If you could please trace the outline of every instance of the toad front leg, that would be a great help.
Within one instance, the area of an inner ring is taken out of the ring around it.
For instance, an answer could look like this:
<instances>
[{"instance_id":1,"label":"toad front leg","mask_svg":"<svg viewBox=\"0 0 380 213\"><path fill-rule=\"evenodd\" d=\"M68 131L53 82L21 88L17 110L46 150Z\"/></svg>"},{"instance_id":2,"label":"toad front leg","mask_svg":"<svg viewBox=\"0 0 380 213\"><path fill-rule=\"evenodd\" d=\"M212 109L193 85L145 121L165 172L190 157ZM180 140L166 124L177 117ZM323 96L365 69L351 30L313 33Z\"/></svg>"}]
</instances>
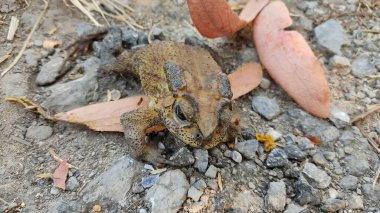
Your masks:
<instances>
[{"instance_id":1,"label":"toad front leg","mask_svg":"<svg viewBox=\"0 0 380 213\"><path fill-rule=\"evenodd\" d=\"M146 133L147 129L161 124L159 113L155 109L151 108L141 108L131 112L125 113L121 116L121 123L124 129L124 134L130 148L132 155L137 159L141 159L156 165L157 164L165 164L173 166L179 166L178 164L172 161L165 159L160 153L156 146L150 143L145 141Z\"/></svg>"}]
</instances>

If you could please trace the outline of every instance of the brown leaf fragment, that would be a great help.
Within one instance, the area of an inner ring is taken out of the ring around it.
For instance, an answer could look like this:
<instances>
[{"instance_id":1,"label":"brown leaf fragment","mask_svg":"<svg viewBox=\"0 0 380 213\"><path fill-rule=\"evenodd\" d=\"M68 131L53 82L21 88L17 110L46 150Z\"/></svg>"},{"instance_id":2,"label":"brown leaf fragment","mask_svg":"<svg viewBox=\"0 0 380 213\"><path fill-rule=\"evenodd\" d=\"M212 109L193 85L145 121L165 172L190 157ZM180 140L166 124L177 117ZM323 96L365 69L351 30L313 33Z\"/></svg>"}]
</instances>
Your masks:
<instances>
[{"instance_id":1,"label":"brown leaf fragment","mask_svg":"<svg viewBox=\"0 0 380 213\"><path fill-rule=\"evenodd\" d=\"M55 171L54 170L53 184L55 187L60 188L64 190L66 189L66 181L69 170L68 165L66 160L63 160L59 165Z\"/></svg>"},{"instance_id":2,"label":"brown leaf fragment","mask_svg":"<svg viewBox=\"0 0 380 213\"><path fill-rule=\"evenodd\" d=\"M145 96L134 96L110 102L105 102L91 105L75 109L67 112L59 113L54 115L55 119L72 123L80 124L88 126L91 129L98 131L115 131L122 132L123 130L120 123L120 117L123 113L131 111L144 106L147 106L149 102L149 98ZM143 101L138 105L142 97Z\"/></svg>"},{"instance_id":3,"label":"brown leaf fragment","mask_svg":"<svg viewBox=\"0 0 380 213\"><path fill-rule=\"evenodd\" d=\"M208 1L200 0L187 0L188 5L191 17L195 26L202 35L209 38L215 38L234 33L242 28L247 25L246 21L240 19L238 15L231 10L229 6L225 0L206 0Z\"/></svg>"},{"instance_id":4,"label":"brown leaf fragment","mask_svg":"<svg viewBox=\"0 0 380 213\"><path fill-rule=\"evenodd\" d=\"M289 11L283 2L279 1L273 1L266 6L259 14L254 21L253 30L253 36L260 59L263 65L274 80L302 107L307 111L314 115L325 119L329 116L330 104L329 88L324 71L321 65L302 35L295 31L286 31L284 29L292 24L292 20L289 16Z\"/></svg>"},{"instance_id":5,"label":"brown leaf fragment","mask_svg":"<svg viewBox=\"0 0 380 213\"><path fill-rule=\"evenodd\" d=\"M236 99L241 96L251 91L259 85L262 79L262 70L261 65L255 62L250 62L245 64L241 66L235 71L229 75L228 76L230 82L231 88L233 95L232 99Z\"/></svg>"},{"instance_id":6,"label":"brown leaf fragment","mask_svg":"<svg viewBox=\"0 0 380 213\"><path fill-rule=\"evenodd\" d=\"M315 136L310 135L306 137L315 145L319 146L321 143L319 139Z\"/></svg>"}]
</instances>

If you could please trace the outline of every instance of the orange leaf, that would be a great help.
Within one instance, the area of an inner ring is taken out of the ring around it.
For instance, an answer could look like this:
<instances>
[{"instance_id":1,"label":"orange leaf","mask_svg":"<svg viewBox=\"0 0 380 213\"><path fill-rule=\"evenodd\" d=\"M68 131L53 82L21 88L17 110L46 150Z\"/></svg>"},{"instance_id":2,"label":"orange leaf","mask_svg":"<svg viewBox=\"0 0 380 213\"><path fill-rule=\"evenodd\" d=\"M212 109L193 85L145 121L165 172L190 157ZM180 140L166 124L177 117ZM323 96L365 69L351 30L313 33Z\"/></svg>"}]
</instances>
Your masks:
<instances>
[{"instance_id":1,"label":"orange leaf","mask_svg":"<svg viewBox=\"0 0 380 213\"><path fill-rule=\"evenodd\" d=\"M321 143L319 139L315 136L310 135L306 137L315 145L320 145Z\"/></svg>"},{"instance_id":2,"label":"orange leaf","mask_svg":"<svg viewBox=\"0 0 380 213\"><path fill-rule=\"evenodd\" d=\"M143 106L147 106L149 102L149 98L145 96L134 96L110 102L99 103L75 109L67 112L59 113L54 116L57 120L66 121L66 122L80 124L88 126L91 129L98 131L116 131L123 132L122 128L120 124L120 117L123 113L127 112L132 111Z\"/></svg>"},{"instance_id":3,"label":"orange leaf","mask_svg":"<svg viewBox=\"0 0 380 213\"><path fill-rule=\"evenodd\" d=\"M233 94L233 98L231 99L236 99L241 96L251 91L259 85L262 79L262 70L261 65L255 62L250 62L245 64L241 66L235 71L229 75L228 76Z\"/></svg>"},{"instance_id":4,"label":"orange leaf","mask_svg":"<svg viewBox=\"0 0 380 213\"><path fill-rule=\"evenodd\" d=\"M149 101L149 97L145 96L134 96L110 102L99 103L79 108L66 112L59 113L53 116L54 119L71 123L84 125L96 131L101 131L122 132L123 130L120 121L120 117L123 113L131 111L144 106L148 106ZM262 76L262 71L260 65L254 62L246 63L239 69L228 76L231 85L231 89L234 95L233 100L251 91L260 83ZM147 134L155 131L159 131L165 129L161 126L155 126L147 130Z\"/></svg>"},{"instance_id":5,"label":"orange leaf","mask_svg":"<svg viewBox=\"0 0 380 213\"><path fill-rule=\"evenodd\" d=\"M268 71L272 78L302 107L307 111L316 116L323 118L329 117L330 101L328 84L322 67L313 53L311 49L305 40L298 32L292 31L285 31L284 29L292 24L292 20L289 16L289 11L283 2L275 1L267 5L255 19L253 27L253 36L260 59L263 65Z\"/></svg>"},{"instance_id":6,"label":"orange leaf","mask_svg":"<svg viewBox=\"0 0 380 213\"><path fill-rule=\"evenodd\" d=\"M187 0L187 2L191 16L195 26L202 35L206 37L213 38L220 37L225 35L232 34L246 26L248 22L252 21L260 11L268 2L268 0L250 0L239 16L231 10L228 4L225 0Z\"/></svg>"},{"instance_id":7,"label":"orange leaf","mask_svg":"<svg viewBox=\"0 0 380 213\"><path fill-rule=\"evenodd\" d=\"M64 190L66 189L66 181L69 170L68 165L66 160L63 160L59 165L55 171L54 170L53 181L54 182L53 184L55 187L60 188Z\"/></svg>"}]
</instances>

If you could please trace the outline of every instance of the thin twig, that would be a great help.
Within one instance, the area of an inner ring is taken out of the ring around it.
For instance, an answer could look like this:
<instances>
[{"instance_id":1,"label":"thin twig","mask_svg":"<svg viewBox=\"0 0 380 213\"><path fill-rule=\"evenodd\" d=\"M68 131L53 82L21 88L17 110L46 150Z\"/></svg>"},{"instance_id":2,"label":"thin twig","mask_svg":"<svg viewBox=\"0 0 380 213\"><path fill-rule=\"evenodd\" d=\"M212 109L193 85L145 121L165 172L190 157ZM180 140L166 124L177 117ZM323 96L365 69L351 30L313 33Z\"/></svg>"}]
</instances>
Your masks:
<instances>
[{"instance_id":1,"label":"thin twig","mask_svg":"<svg viewBox=\"0 0 380 213\"><path fill-rule=\"evenodd\" d=\"M357 116L353 119L352 119L351 123L353 124L359 121L364 119L365 118L369 115L377 111L378 110L380 110L380 104L376 104L378 105L375 105L372 107L367 111Z\"/></svg>"},{"instance_id":2,"label":"thin twig","mask_svg":"<svg viewBox=\"0 0 380 213\"><path fill-rule=\"evenodd\" d=\"M380 34L380 30L369 29L365 29L364 31L363 29L363 32L372 33Z\"/></svg>"},{"instance_id":3,"label":"thin twig","mask_svg":"<svg viewBox=\"0 0 380 213\"><path fill-rule=\"evenodd\" d=\"M62 159L61 159L55 151L55 150L51 148L50 150L49 148L49 151L53 158L60 163L64 160ZM78 169L78 168L68 163L67 164L67 165L69 168L73 168Z\"/></svg>"},{"instance_id":4,"label":"thin twig","mask_svg":"<svg viewBox=\"0 0 380 213\"><path fill-rule=\"evenodd\" d=\"M380 165L379 167L374 178L373 187L374 189L375 187L376 183L380 175Z\"/></svg>"},{"instance_id":5,"label":"thin twig","mask_svg":"<svg viewBox=\"0 0 380 213\"><path fill-rule=\"evenodd\" d=\"M15 64L19 61L23 54L34 32L37 28L41 20L47 9L49 4L49 0L43 0L45 5L43 10L40 15L33 27L24 43L22 48L12 63L1 73L0 78L2 78L6 73L12 69Z\"/></svg>"}]
</instances>

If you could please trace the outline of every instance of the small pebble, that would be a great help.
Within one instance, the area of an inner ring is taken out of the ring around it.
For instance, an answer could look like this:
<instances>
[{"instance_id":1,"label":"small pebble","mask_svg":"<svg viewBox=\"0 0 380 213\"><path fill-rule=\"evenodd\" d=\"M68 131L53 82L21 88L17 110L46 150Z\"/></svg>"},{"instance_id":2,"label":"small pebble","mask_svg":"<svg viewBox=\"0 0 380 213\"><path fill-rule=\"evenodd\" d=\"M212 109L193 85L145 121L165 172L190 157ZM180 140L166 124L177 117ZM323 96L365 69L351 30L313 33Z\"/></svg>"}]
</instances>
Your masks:
<instances>
[{"instance_id":1,"label":"small pebble","mask_svg":"<svg viewBox=\"0 0 380 213\"><path fill-rule=\"evenodd\" d=\"M280 114L281 112L276 100L275 99L271 99L267 97L263 96L257 96L253 98L252 103L252 107L255 111L266 119L269 120L271 120Z\"/></svg>"},{"instance_id":2,"label":"small pebble","mask_svg":"<svg viewBox=\"0 0 380 213\"><path fill-rule=\"evenodd\" d=\"M205 176L211 178L215 178L218 170L218 168L214 167L216 166L210 165L205 174Z\"/></svg>"},{"instance_id":3,"label":"small pebble","mask_svg":"<svg viewBox=\"0 0 380 213\"><path fill-rule=\"evenodd\" d=\"M238 152L234 150L235 151L232 151L231 157L235 162L240 163L242 162L242 155Z\"/></svg>"},{"instance_id":4,"label":"small pebble","mask_svg":"<svg viewBox=\"0 0 380 213\"><path fill-rule=\"evenodd\" d=\"M189 197L193 199L193 200L197 202L197 200L198 202L200 198L203 193L201 193L203 192L199 190L193 186L192 185L188 191L187 197Z\"/></svg>"}]
</instances>

